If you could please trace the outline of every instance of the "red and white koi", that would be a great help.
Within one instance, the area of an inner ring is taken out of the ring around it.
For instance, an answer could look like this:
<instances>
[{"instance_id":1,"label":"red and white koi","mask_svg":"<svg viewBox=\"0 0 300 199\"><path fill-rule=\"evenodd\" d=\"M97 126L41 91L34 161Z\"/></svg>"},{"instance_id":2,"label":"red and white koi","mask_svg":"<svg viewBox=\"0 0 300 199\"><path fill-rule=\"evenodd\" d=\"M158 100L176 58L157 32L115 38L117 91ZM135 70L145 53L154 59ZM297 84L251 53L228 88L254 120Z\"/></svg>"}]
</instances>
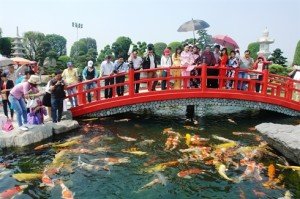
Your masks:
<instances>
[{"instance_id":1,"label":"red and white koi","mask_svg":"<svg viewBox=\"0 0 300 199\"><path fill-rule=\"evenodd\" d=\"M64 183L61 181L59 182L62 189L62 199L74 199L75 194L71 191L70 191L68 187L66 187Z\"/></svg>"},{"instance_id":2,"label":"red and white koi","mask_svg":"<svg viewBox=\"0 0 300 199\"><path fill-rule=\"evenodd\" d=\"M1 193L0 194L0 199L7 199L12 198L18 194L21 194L23 191L25 189L29 186L27 185L19 185L4 191Z\"/></svg>"}]
</instances>

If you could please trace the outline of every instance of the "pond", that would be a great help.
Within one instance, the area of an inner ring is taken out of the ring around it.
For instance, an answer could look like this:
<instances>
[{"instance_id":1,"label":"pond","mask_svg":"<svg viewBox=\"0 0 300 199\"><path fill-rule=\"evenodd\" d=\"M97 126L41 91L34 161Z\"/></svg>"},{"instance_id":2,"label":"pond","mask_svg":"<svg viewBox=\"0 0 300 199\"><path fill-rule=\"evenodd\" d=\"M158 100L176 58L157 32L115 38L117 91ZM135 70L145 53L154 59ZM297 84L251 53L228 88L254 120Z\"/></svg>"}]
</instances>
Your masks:
<instances>
[{"instance_id":1,"label":"pond","mask_svg":"<svg viewBox=\"0 0 300 199\"><path fill-rule=\"evenodd\" d=\"M283 170L275 164L285 164L284 158L277 152L265 146L260 134L253 129L255 125L264 122L291 124L299 124L299 118L289 117L271 112L261 111L241 111L237 113L207 115L199 119L199 125L187 124L182 116L160 115L149 113L136 113L120 115L93 120L80 121L81 125L80 129L33 146L2 150L0 154L0 161L9 164L4 168L0 168L0 193L17 185L28 185L21 194L14 198L62 198L62 185L66 186L71 192L75 194L74 198L176 198L180 199L187 198L276 198L283 197L288 190L295 198L300 198L300 172L289 170ZM54 182L54 186L50 187L42 184L41 176L25 181L17 181L12 175L19 173L33 173L42 174L46 167L46 173ZM49 146L44 145L44 149L34 150L37 146L51 142L53 144ZM270 165L275 166L275 171L270 171ZM58 172L49 172L61 167ZM166 148L167 139L170 143Z\"/></svg>"}]
</instances>

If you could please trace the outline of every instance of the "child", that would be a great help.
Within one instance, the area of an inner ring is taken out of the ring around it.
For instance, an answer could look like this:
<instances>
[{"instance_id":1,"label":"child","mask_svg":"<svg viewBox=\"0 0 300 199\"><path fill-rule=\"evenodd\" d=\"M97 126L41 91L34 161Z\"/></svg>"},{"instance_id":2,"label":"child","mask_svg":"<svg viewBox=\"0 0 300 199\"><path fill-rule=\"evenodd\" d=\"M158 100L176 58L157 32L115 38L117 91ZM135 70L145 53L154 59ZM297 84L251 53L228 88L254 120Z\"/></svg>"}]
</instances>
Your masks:
<instances>
[{"instance_id":1,"label":"child","mask_svg":"<svg viewBox=\"0 0 300 199\"><path fill-rule=\"evenodd\" d=\"M47 114L47 112L45 108L43 107L42 102L39 98L36 98L37 106L36 106L32 108L30 108L30 114L29 112L27 116L28 120L28 124L33 124L35 125L44 123L44 116L48 115Z\"/></svg>"}]
</instances>

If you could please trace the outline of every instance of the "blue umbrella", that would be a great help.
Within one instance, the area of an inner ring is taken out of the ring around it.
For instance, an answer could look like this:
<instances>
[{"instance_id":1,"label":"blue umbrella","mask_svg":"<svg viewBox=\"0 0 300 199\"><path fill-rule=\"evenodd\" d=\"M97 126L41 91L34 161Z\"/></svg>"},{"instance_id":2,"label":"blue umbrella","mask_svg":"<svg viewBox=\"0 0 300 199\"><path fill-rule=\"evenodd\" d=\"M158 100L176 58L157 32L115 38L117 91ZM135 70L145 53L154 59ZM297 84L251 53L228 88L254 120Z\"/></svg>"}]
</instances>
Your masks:
<instances>
[{"instance_id":1,"label":"blue umbrella","mask_svg":"<svg viewBox=\"0 0 300 199\"><path fill-rule=\"evenodd\" d=\"M179 27L177 31L180 32L186 32L193 31L194 39L195 41L195 30L199 30L208 28L209 27L211 26L206 22L202 20L196 20L192 19L191 21L186 22Z\"/></svg>"}]
</instances>

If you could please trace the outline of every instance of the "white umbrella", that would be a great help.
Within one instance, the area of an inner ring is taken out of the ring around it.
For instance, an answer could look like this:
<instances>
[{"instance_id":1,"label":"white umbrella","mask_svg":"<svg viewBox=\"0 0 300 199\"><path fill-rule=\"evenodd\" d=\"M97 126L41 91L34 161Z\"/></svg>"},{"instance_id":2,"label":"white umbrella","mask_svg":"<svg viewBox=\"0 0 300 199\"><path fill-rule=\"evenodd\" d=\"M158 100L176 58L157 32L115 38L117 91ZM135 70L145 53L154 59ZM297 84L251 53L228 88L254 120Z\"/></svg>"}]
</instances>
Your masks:
<instances>
[{"instance_id":1,"label":"white umbrella","mask_svg":"<svg viewBox=\"0 0 300 199\"><path fill-rule=\"evenodd\" d=\"M13 64L13 60L10 59L6 57L2 56L0 56L0 67L7 66L11 64Z\"/></svg>"}]
</instances>

